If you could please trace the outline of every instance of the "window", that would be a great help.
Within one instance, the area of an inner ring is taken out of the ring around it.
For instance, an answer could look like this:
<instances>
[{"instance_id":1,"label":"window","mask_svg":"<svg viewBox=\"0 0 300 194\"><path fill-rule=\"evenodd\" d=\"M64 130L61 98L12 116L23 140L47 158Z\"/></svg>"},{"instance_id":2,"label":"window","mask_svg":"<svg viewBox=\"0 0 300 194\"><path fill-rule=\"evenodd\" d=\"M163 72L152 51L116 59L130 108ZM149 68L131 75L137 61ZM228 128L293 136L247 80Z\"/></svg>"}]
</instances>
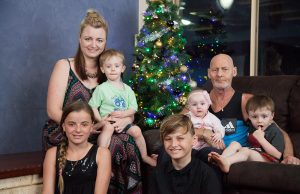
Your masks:
<instances>
[{"instance_id":1,"label":"window","mask_svg":"<svg viewBox=\"0 0 300 194\"><path fill-rule=\"evenodd\" d=\"M191 74L193 79L197 80L198 85L203 85L203 76L207 75L207 70L211 57L217 53L224 52L232 56L235 64L238 68L238 75L250 75L250 52L251 0L181 0L180 6L187 42L186 49L193 59L189 67L194 71ZM257 75L295 74L300 74L300 67L298 64L300 60L300 1L290 0L257 0L260 9L256 9L259 18L258 23L258 56L256 60L257 68ZM223 5L227 2L232 3L228 7Z\"/></svg>"},{"instance_id":2,"label":"window","mask_svg":"<svg viewBox=\"0 0 300 194\"><path fill-rule=\"evenodd\" d=\"M193 58L190 67L193 71L191 74L193 79L197 81L198 85L202 85L204 75L207 75L207 69L209 66L210 59L215 55L219 53L227 53L232 56L235 64L238 68L238 75L249 75L249 64L250 44L251 0L242 0L233 2L230 8L226 8L224 9L218 0L205 0L201 1L197 0L182 0L181 5L182 15L185 32L185 36L187 39L187 43L186 47L187 51Z\"/></svg>"},{"instance_id":3,"label":"window","mask_svg":"<svg viewBox=\"0 0 300 194\"><path fill-rule=\"evenodd\" d=\"M293 75L297 74L300 75L300 66L298 65L300 60L300 1L290 0L261 0L259 4L259 58L258 75L277 75L286 74Z\"/></svg>"}]
</instances>

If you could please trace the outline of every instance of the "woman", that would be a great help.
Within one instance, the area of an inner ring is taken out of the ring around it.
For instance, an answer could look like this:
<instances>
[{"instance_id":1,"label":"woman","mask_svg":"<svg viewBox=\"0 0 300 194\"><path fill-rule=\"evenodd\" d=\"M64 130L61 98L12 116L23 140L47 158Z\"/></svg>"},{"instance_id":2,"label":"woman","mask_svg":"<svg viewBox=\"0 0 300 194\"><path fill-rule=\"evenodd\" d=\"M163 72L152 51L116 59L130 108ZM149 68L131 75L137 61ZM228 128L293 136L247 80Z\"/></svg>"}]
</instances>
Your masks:
<instances>
[{"instance_id":1,"label":"woman","mask_svg":"<svg viewBox=\"0 0 300 194\"><path fill-rule=\"evenodd\" d=\"M77 100L89 101L96 86L104 81L106 77L99 71L99 55L105 50L108 28L105 20L96 10L88 10L86 15L81 23L80 28L79 46L76 54L74 58L66 59L62 59L57 62L55 66L50 79L48 88L47 107L48 116L50 118L44 127L43 134L43 144L44 150L57 145L61 142L62 135L58 128L58 124L61 118L63 107ZM130 190L134 193L141 193L141 178L139 153L132 138L125 134L117 134L112 137L110 147L112 158L112 177L109 190L112 193L123 193ZM114 127L124 128L129 123L131 123L133 118L129 118L121 119L114 119ZM100 132L93 130L94 135Z\"/></svg>"}]
</instances>

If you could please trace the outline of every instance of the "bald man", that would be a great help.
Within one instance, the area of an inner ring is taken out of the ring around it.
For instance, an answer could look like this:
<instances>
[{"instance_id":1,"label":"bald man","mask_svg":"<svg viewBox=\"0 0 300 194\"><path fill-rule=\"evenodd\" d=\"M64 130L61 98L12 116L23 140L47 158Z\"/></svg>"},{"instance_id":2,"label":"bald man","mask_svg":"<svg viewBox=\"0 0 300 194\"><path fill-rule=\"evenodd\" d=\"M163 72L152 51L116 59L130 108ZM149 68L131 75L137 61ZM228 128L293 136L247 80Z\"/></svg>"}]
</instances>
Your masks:
<instances>
[{"instance_id":1,"label":"bald man","mask_svg":"<svg viewBox=\"0 0 300 194\"><path fill-rule=\"evenodd\" d=\"M212 104L209 110L214 114L221 120L226 130L227 135L224 138L225 144L228 145L232 141L239 141L242 145L247 146L247 140L248 128L245 122L248 118L248 115L245 108L247 101L254 95L250 94L242 93L235 91L232 87L232 80L237 74L237 69L234 65L232 58L228 55L224 54L218 54L212 58L208 72L208 76L211 80L213 88L210 92L210 96L212 101ZM283 130L281 130L284 135L285 145L284 157L282 163L293 164L300 165L300 160L293 156L293 147L290 139L287 133ZM209 131L205 131L203 134L209 135Z\"/></svg>"}]
</instances>

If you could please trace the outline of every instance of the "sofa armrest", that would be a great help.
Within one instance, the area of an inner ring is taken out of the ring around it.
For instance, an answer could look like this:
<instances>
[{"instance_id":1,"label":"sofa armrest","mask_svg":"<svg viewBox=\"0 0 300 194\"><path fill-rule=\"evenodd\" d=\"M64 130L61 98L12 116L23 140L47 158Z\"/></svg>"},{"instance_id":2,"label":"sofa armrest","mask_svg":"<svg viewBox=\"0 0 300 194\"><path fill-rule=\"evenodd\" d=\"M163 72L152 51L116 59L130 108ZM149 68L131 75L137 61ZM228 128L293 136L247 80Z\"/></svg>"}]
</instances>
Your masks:
<instances>
[{"instance_id":1,"label":"sofa armrest","mask_svg":"<svg viewBox=\"0 0 300 194\"><path fill-rule=\"evenodd\" d=\"M264 190L277 192L282 193L300 193L300 166L294 165L277 164L273 163L257 162L243 162L239 163L231 165L230 173L225 176L225 182L228 186L233 188L235 187L254 188L260 190Z\"/></svg>"}]
</instances>

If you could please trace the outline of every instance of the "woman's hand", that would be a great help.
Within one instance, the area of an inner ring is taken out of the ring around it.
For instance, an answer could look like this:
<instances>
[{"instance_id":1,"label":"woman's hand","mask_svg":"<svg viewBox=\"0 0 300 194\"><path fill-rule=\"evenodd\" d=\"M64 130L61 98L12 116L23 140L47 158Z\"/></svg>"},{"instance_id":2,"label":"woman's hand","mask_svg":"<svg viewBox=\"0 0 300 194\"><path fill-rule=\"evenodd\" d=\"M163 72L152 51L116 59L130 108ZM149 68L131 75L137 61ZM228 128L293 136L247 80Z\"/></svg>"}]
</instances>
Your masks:
<instances>
[{"instance_id":1,"label":"woman's hand","mask_svg":"<svg viewBox=\"0 0 300 194\"><path fill-rule=\"evenodd\" d=\"M115 111L110 114L112 116L110 117L119 118L124 118L126 115L125 116L124 111Z\"/></svg>"},{"instance_id":2,"label":"woman's hand","mask_svg":"<svg viewBox=\"0 0 300 194\"><path fill-rule=\"evenodd\" d=\"M108 117L107 120L108 121L112 124L115 130L119 129L118 130L118 133L122 132L122 131L128 124L132 123L132 119L129 117L122 118L122 119L114 117L110 116L112 117Z\"/></svg>"},{"instance_id":3,"label":"woman's hand","mask_svg":"<svg viewBox=\"0 0 300 194\"><path fill-rule=\"evenodd\" d=\"M103 128L106 124L108 121L109 123L108 118L110 115L106 115L106 116L102 118L99 122L94 124L91 132L93 134L97 134L101 133L101 128Z\"/></svg>"},{"instance_id":4,"label":"woman's hand","mask_svg":"<svg viewBox=\"0 0 300 194\"><path fill-rule=\"evenodd\" d=\"M94 123L91 133L93 134L97 134L101 133L101 130L100 130L103 126L104 125L100 122L99 122L95 124Z\"/></svg>"}]
</instances>

